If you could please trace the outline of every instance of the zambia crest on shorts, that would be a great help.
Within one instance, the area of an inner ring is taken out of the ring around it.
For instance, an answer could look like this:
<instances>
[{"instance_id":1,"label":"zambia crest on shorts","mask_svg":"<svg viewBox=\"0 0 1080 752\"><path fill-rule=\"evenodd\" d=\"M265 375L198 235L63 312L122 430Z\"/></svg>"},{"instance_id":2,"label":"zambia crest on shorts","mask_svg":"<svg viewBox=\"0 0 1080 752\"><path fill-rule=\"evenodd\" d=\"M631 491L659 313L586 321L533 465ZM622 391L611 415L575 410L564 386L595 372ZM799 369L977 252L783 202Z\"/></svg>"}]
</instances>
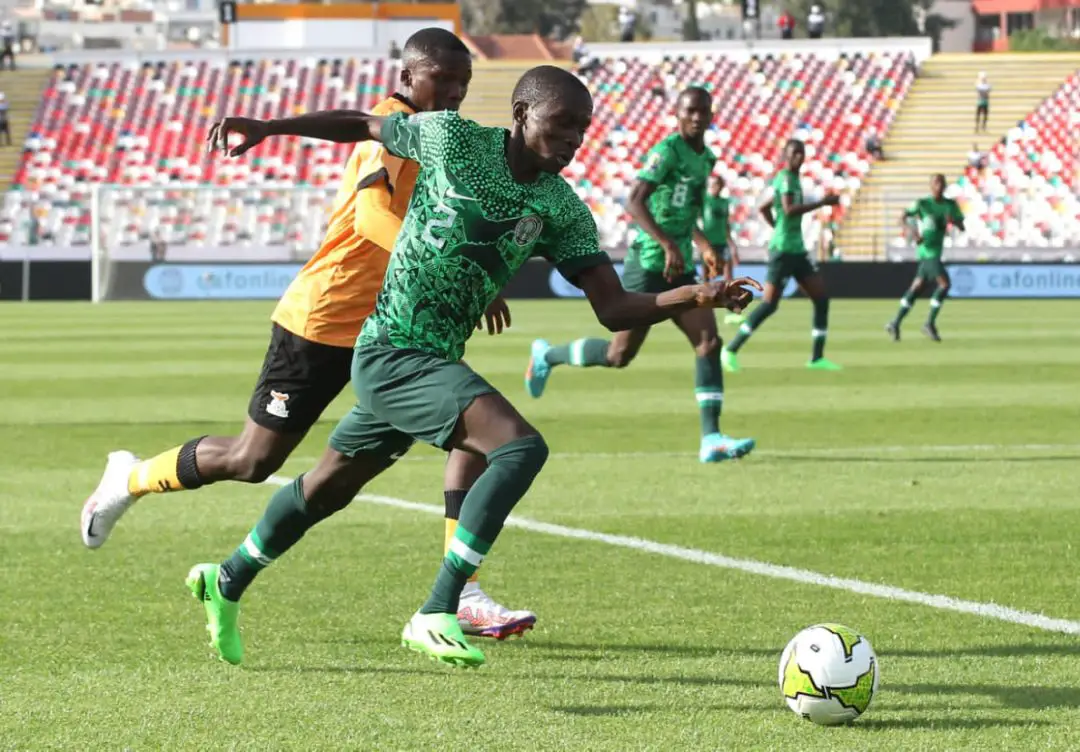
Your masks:
<instances>
[{"instance_id":1,"label":"zambia crest on shorts","mask_svg":"<svg viewBox=\"0 0 1080 752\"><path fill-rule=\"evenodd\" d=\"M543 228L543 222L538 216L526 216L519 221L515 227L513 238L515 244L522 247L530 244L538 238Z\"/></svg>"}]
</instances>

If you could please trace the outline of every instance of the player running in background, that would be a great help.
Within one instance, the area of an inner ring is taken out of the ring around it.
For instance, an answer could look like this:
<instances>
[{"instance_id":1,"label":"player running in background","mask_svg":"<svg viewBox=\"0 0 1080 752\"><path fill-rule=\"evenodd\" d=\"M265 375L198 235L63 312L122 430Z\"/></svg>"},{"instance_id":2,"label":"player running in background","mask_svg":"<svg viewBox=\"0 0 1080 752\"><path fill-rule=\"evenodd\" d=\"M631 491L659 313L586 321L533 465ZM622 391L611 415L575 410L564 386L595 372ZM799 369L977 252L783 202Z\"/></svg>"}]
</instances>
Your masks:
<instances>
[{"instance_id":1,"label":"player running in background","mask_svg":"<svg viewBox=\"0 0 1080 752\"><path fill-rule=\"evenodd\" d=\"M697 282L693 256L695 237L701 246L705 265L714 274L719 273L720 258L714 241L697 228L703 213L707 182L717 159L704 143L704 135L713 119L712 98L706 90L693 86L680 93L676 107L678 130L658 143L650 151L632 189L627 207L640 228L625 259L622 283L630 291L656 294ZM721 433L719 425L724 396L723 372L720 361L721 342L712 310L690 309L671 319L687 337L696 354L695 394L701 419L700 461L709 463L744 456L754 448L754 439L736 439ZM552 368L562 365L585 367L625 368L635 359L650 330L650 324L617 333L611 339L585 338L554 347L541 338L534 341L525 377L526 389L535 399L543 395ZM723 247L728 243L725 224Z\"/></svg>"},{"instance_id":2,"label":"player running in background","mask_svg":"<svg viewBox=\"0 0 1080 752\"><path fill-rule=\"evenodd\" d=\"M800 171L805 158L805 144L792 138L785 146L784 155L786 166L772 180L772 198L760 207L761 215L773 230L769 245L769 260L765 290L761 300L741 326L736 337L724 350L722 356L725 369L731 371L740 370L737 353L751 336L777 309L788 281L793 277L813 303L812 354L807 367L820 370L839 370L840 366L825 358L824 351L827 334L829 302L823 278L811 261L803 239L802 216L825 206L834 206L839 203L839 197L831 194L818 201L805 203L800 178Z\"/></svg>"},{"instance_id":3,"label":"player running in background","mask_svg":"<svg viewBox=\"0 0 1080 752\"><path fill-rule=\"evenodd\" d=\"M725 280L731 280L734 275L734 270L740 261L730 222L730 200L722 195L725 185L724 177L715 174L710 179L702 213L702 233L710 245L722 267L721 272ZM740 324L746 319L741 314L729 313L725 317L725 324ZM717 271L706 264L705 269L707 278Z\"/></svg>"},{"instance_id":4,"label":"player running in background","mask_svg":"<svg viewBox=\"0 0 1080 752\"><path fill-rule=\"evenodd\" d=\"M392 156L376 143L359 144L349 159L323 243L289 287L274 311L271 340L241 435L228 437L201 436L140 463L131 452L112 452L98 488L83 507L82 522L83 543L94 549L102 545L119 519L135 500L149 494L195 489L220 481L259 483L278 470L350 379L353 346L364 321L371 313L419 171L417 163ZM429 27L412 35L404 47L399 92L374 107L376 115L459 109L472 75L470 52L456 36L444 30ZM502 638L532 627L536 617L529 611L512 611L493 601L474 580L466 587L459 616L468 633ZM277 122L231 118L210 132L213 143L235 132L246 137L238 155L272 135L319 136L327 121L339 115L331 111ZM464 452L450 452L445 471L445 545L449 546L467 490L486 467L482 457ZM501 330L509 315L500 299L487 313L489 331Z\"/></svg>"},{"instance_id":5,"label":"player running in background","mask_svg":"<svg viewBox=\"0 0 1080 752\"><path fill-rule=\"evenodd\" d=\"M482 313L530 256L546 256L566 277L582 287L600 321L612 331L658 322L696 308L745 305L751 298L747 280L687 286L656 295L626 293L600 245L591 213L559 173L570 163L591 121L592 99L584 85L571 73L548 65L527 71L513 90L512 130L482 127L451 112L375 117L361 112L339 118L329 140L341 142L376 139L392 154L418 161L422 168L376 304L357 341L351 372L356 404L337 426L317 467L274 493L264 514L238 549L222 564L196 564L187 577L190 589L204 604L212 642L223 659L238 664L243 652L237 621L240 597L259 573L294 546L312 526L347 506L364 485L396 462L418 440L449 450L462 450L485 459L487 467L466 496L454 538L441 563L429 598L409 620L402 633L402 644L450 664L480 665L484 654L468 643L455 616L462 588L489 551L515 504L522 498L549 456L541 436L497 390L462 361L465 345ZM382 540L358 539L358 546L380 547Z\"/></svg>"},{"instance_id":6,"label":"player running in background","mask_svg":"<svg viewBox=\"0 0 1080 752\"><path fill-rule=\"evenodd\" d=\"M950 288L950 279L942 260L944 243L950 224L964 232L964 217L956 201L944 196L946 180L944 175L937 174L931 177L931 192L929 196L919 199L903 212L901 220L903 226L910 229L918 246L917 253L918 265L915 280L902 298L896 316L884 327L894 341L900 341L902 321L910 311L915 300L929 282L936 282L936 288L931 296L929 315L921 331L935 342L941 341L936 325L936 321Z\"/></svg>"}]
</instances>

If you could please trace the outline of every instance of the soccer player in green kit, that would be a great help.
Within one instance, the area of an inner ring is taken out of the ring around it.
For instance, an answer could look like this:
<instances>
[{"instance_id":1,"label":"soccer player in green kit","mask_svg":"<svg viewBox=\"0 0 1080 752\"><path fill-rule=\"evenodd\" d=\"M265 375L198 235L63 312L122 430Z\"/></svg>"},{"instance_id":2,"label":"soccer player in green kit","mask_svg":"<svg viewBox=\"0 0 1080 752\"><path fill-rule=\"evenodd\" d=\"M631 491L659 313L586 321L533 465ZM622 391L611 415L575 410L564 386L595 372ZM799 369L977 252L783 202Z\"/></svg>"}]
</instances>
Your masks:
<instances>
[{"instance_id":1,"label":"soccer player in green kit","mask_svg":"<svg viewBox=\"0 0 1080 752\"><path fill-rule=\"evenodd\" d=\"M743 308L760 285L744 279L690 285L655 295L626 292L600 246L593 216L559 173L571 162L591 121L593 99L575 75L551 65L528 70L513 90L511 130L483 127L450 111L376 117L362 112L334 112L322 138L345 143L376 139L393 155L417 161L422 167L374 309L358 336L351 371L356 404L335 428L317 467L275 492L260 520L233 554L220 564L198 564L188 573L187 586L204 604L212 645L224 661L240 663L244 654L237 622L240 597L256 576L298 542L310 528L347 506L364 485L398 461L416 440L485 457L486 467L464 500L454 538L440 565L430 596L403 628L402 645L454 666L482 665L485 655L466 640L456 616L461 590L489 551L515 504L523 497L549 457L543 438L495 388L462 361L465 345L488 304L531 256L543 256L583 290L600 322L613 331L651 324L697 309ZM355 542L370 552L383 545L376 530L367 530Z\"/></svg>"},{"instance_id":2,"label":"soccer player in green kit","mask_svg":"<svg viewBox=\"0 0 1080 752\"><path fill-rule=\"evenodd\" d=\"M812 354L806 367L817 370L840 370L840 366L825 358L824 351L827 336L829 301L822 276L811 261L803 239L802 217L825 206L833 206L839 203L839 197L831 194L818 201L805 203L799 173L805 158L805 144L793 138L786 143L784 151L785 166L772 181L772 198L760 207L760 213L773 230L769 246L769 260L766 284L762 299L741 326L735 339L722 351L723 367L729 371L740 371L737 353L754 332L776 311L788 280L793 277L813 303Z\"/></svg>"},{"instance_id":3,"label":"soccer player in green kit","mask_svg":"<svg viewBox=\"0 0 1080 752\"><path fill-rule=\"evenodd\" d=\"M693 254L695 238L701 247L705 266L715 273L721 264L715 247L697 226L702 218L708 180L717 159L705 145L704 136L713 118L711 94L699 87L690 87L681 93L675 106L679 130L660 141L648 154L630 196L628 209L640 229L625 258L622 282L626 290L643 293L659 293L696 283ZM754 449L755 440L732 438L720 432L719 421L724 399L723 371L718 357L722 343L717 332L715 316L711 310L694 309L673 318L674 323L684 332L696 354L695 394L701 422L699 460L706 464L744 456ZM651 328L650 324L616 333L611 339L585 338L554 347L542 339L534 340L525 379L527 391L535 398L542 396L552 369L562 364L583 367L625 368L635 359Z\"/></svg>"},{"instance_id":4,"label":"soccer player in green kit","mask_svg":"<svg viewBox=\"0 0 1080 752\"><path fill-rule=\"evenodd\" d=\"M918 266L915 280L902 298L895 318L884 327L894 341L899 341L901 324L927 283L933 281L937 286L931 298L928 317L922 329L923 333L937 343L941 341L936 325L936 321L950 288L950 280L942 260L944 242L950 224L964 232L964 217L955 200L945 197L946 180L944 175L938 174L931 177L931 194L918 200L902 214L901 222L904 227L912 229L918 246L917 252Z\"/></svg>"},{"instance_id":5,"label":"soccer player in green kit","mask_svg":"<svg viewBox=\"0 0 1080 752\"><path fill-rule=\"evenodd\" d=\"M705 265L706 279L710 279L721 272L725 280L733 279L735 268L740 262L730 223L730 200L722 195L725 185L723 177L714 174L710 179L707 195L705 196L702 217L702 233L714 251L717 259L722 268L718 269ZM740 324L746 319L741 314L729 313L725 316L725 324Z\"/></svg>"}]
</instances>

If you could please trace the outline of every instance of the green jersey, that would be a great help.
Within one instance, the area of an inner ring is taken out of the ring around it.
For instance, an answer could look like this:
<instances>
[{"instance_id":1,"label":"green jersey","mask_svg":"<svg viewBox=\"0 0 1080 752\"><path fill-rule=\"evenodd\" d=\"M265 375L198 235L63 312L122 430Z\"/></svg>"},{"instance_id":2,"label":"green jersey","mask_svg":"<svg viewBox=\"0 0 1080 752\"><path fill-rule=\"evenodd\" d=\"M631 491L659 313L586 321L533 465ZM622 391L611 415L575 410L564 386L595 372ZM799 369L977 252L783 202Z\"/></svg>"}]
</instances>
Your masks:
<instances>
[{"instance_id":1,"label":"green jersey","mask_svg":"<svg viewBox=\"0 0 1080 752\"><path fill-rule=\"evenodd\" d=\"M783 195L790 195L794 204L803 204L804 198L799 174L788 169L783 169L775 176L771 184L773 190L772 209L775 224L768 248L771 253L807 254L807 250L804 242L802 228L802 216L794 217L787 217L784 212L782 199Z\"/></svg>"},{"instance_id":2,"label":"green jersey","mask_svg":"<svg viewBox=\"0 0 1080 752\"><path fill-rule=\"evenodd\" d=\"M591 213L561 176L543 173L533 184L515 183L506 159L507 130L500 128L486 128L448 111L410 115L397 113L386 118L382 130L384 146L393 155L417 161L421 166L411 201L393 250L374 312L366 321L357 340L357 348L374 342L424 352L450 360L460 360L467 342L491 301L531 256L547 257L570 280L584 269L611 262L599 248L597 229Z\"/></svg>"},{"instance_id":3,"label":"green jersey","mask_svg":"<svg viewBox=\"0 0 1080 752\"><path fill-rule=\"evenodd\" d=\"M707 147L700 153L695 152L679 134L675 133L662 140L651 149L637 179L657 185L649 200L649 210L659 227L680 246L687 269L693 268L693 232L701 217L707 181L717 158ZM642 268L652 271L664 271L664 251L658 242L639 228L639 232L629 251L627 260L638 263Z\"/></svg>"},{"instance_id":4,"label":"green jersey","mask_svg":"<svg viewBox=\"0 0 1080 752\"><path fill-rule=\"evenodd\" d=\"M729 199L722 196L713 196L707 193L704 200L702 231L706 238L713 246L718 248L727 246L729 242L730 204Z\"/></svg>"},{"instance_id":5,"label":"green jersey","mask_svg":"<svg viewBox=\"0 0 1080 752\"><path fill-rule=\"evenodd\" d=\"M916 219L922 239L917 251L917 258L922 259L936 259L941 257L949 224L957 224L962 222L964 218L955 200L943 197L941 201L935 201L933 197L927 196L914 202L906 212L907 217Z\"/></svg>"}]
</instances>

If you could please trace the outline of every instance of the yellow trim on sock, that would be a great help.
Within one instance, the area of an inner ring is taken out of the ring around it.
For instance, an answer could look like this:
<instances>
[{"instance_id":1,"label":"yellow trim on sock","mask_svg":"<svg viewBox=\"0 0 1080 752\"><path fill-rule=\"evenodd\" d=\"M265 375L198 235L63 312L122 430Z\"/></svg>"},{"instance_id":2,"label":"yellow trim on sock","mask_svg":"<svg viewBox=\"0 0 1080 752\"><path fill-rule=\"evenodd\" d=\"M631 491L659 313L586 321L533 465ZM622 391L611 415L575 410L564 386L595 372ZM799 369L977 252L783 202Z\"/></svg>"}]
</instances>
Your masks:
<instances>
[{"instance_id":1,"label":"yellow trim on sock","mask_svg":"<svg viewBox=\"0 0 1080 752\"><path fill-rule=\"evenodd\" d=\"M161 493L180 490L185 490L177 476L178 457L182 446L177 446L152 458L142 461L133 467L128 479L128 490L131 495L138 497L151 493Z\"/></svg>"},{"instance_id":2,"label":"yellow trim on sock","mask_svg":"<svg viewBox=\"0 0 1080 752\"><path fill-rule=\"evenodd\" d=\"M444 555L449 552L451 542L454 538L455 533L458 525L458 521L450 518L444 518L445 525L444 532ZM468 580L468 582L478 582L478 570Z\"/></svg>"}]
</instances>

